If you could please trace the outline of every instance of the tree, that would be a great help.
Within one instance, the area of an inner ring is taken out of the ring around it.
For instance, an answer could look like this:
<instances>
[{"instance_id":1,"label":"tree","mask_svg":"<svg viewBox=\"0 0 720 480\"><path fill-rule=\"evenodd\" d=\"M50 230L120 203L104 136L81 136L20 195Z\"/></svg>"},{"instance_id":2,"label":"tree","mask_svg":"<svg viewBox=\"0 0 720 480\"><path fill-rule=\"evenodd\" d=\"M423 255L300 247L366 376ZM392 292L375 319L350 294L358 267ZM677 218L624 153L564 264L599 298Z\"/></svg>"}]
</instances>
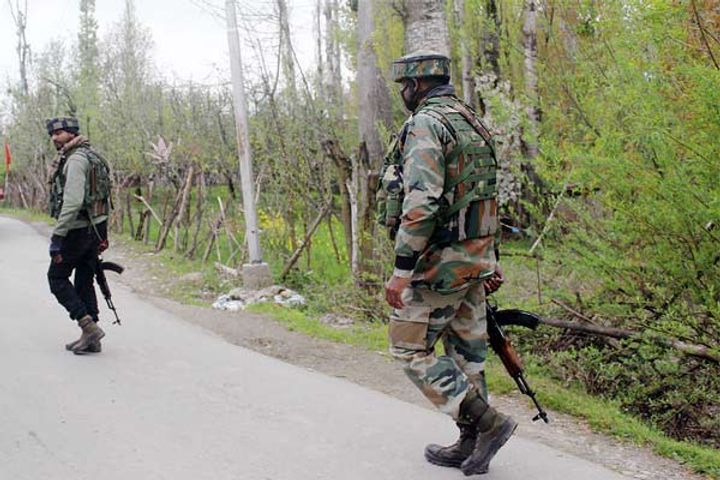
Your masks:
<instances>
[{"instance_id":1,"label":"tree","mask_svg":"<svg viewBox=\"0 0 720 480\"><path fill-rule=\"evenodd\" d=\"M360 143L358 153L353 160L352 179L357 195L356 220L352 223L360 232L354 232L353 238L357 239L352 251L359 249L360 259L356 258L354 273L359 276L358 268L367 271L373 256L373 243L375 224L373 220L375 188L378 179L376 173L380 169L385 148L380 132L388 132L392 127L392 117L389 90L378 66L373 35L375 30L373 0L359 0L358 5L358 22L357 29L358 37L357 74L358 120Z\"/></svg>"},{"instance_id":2,"label":"tree","mask_svg":"<svg viewBox=\"0 0 720 480\"><path fill-rule=\"evenodd\" d=\"M525 0L525 19L523 27L524 69L524 73L526 94L528 98L527 113L528 119L530 124L529 133L525 140L528 160L531 160L538 156L538 142L537 138L541 116L539 105L538 77L537 76L537 14L538 4L537 0Z\"/></svg>"},{"instance_id":3,"label":"tree","mask_svg":"<svg viewBox=\"0 0 720 480\"><path fill-rule=\"evenodd\" d=\"M471 38L466 19L466 5L465 0L454 0L454 21L457 28L460 39L461 73L463 100L474 109L477 104L477 97L476 86L473 68L475 63L473 59L472 49L470 47Z\"/></svg>"},{"instance_id":4,"label":"tree","mask_svg":"<svg viewBox=\"0 0 720 480\"><path fill-rule=\"evenodd\" d=\"M98 67L99 57L97 41L97 33L98 25L95 16L95 0L80 0L80 25L78 35L78 46L77 50L79 67L76 82L77 86L75 98L78 104L78 113L80 117L85 135L91 138L94 127L93 121L98 112L99 94L99 88Z\"/></svg>"},{"instance_id":5,"label":"tree","mask_svg":"<svg viewBox=\"0 0 720 480\"><path fill-rule=\"evenodd\" d=\"M374 30L374 17L373 0L358 0L358 67L357 74L358 118L360 141L366 144L372 168L377 169L381 166L382 158L385 148L385 142L381 139L380 130L387 131L391 128L392 118L390 104L390 96L387 84L378 66L373 36Z\"/></svg>"},{"instance_id":6,"label":"tree","mask_svg":"<svg viewBox=\"0 0 720 480\"><path fill-rule=\"evenodd\" d=\"M446 15L446 0L406 0L404 5L403 18L405 29L405 54L418 50L432 50L450 56L450 43Z\"/></svg>"},{"instance_id":7,"label":"tree","mask_svg":"<svg viewBox=\"0 0 720 480\"><path fill-rule=\"evenodd\" d=\"M16 27L17 43L16 51L18 59L20 78L20 88L23 95L28 95L29 91L28 76L28 65L30 61L30 47L27 41L25 32L27 27L27 0L25 0L24 4L21 9L20 0L16 0L15 7L12 3L12 0L8 0L8 4L10 8L11 14Z\"/></svg>"}]
</instances>

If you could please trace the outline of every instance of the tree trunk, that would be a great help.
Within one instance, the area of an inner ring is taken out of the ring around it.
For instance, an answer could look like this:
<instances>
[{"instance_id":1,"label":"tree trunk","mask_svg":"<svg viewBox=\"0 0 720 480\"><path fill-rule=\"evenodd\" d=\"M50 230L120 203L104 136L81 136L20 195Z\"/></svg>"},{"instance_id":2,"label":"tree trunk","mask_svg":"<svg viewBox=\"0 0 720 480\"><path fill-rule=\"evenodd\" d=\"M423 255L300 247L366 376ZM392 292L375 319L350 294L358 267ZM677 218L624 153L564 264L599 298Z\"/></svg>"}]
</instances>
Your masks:
<instances>
[{"instance_id":1,"label":"tree trunk","mask_svg":"<svg viewBox=\"0 0 720 480\"><path fill-rule=\"evenodd\" d=\"M186 213L190 214L188 210L189 204L189 200L192 188L193 181L195 174L195 170L194 165L191 164L188 171L184 187L182 190L180 205L175 220L175 230L174 249L177 253L181 247L180 228L182 223L185 222Z\"/></svg>"},{"instance_id":2,"label":"tree trunk","mask_svg":"<svg viewBox=\"0 0 720 480\"><path fill-rule=\"evenodd\" d=\"M193 259L197 248L199 236L201 228L204 211L203 207L205 200L205 174L201 169L197 181L197 194L195 216L195 222L194 231L190 245L185 254L188 258Z\"/></svg>"},{"instance_id":3,"label":"tree trunk","mask_svg":"<svg viewBox=\"0 0 720 480\"><path fill-rule=\"evenodd\" d=\"M13 8L12 1L8 1L12 17L16 27L17 42L16 53L17 53L20 78L21 92L23 96L27 96L29 92L27 69L30 57L30 47L26 39L27 17L27 0L22 10L19 0Z\"/></svg>"},{"instance_id":4,"label":"tree trunk","mask_svg":"<svg viewBox=\"0 0 720 480\"><path fill-rule=\"evenodd\" d=\"M351 205L349 192L347 186L347 181L352 177L352 165L351 161L344 153L336 141L332 140L327 140L322 142L322 146L325 151L326 156L330 158L336 167L338 179L337 183L341 197L341 221L345 230L346 247L350 258L352 254L352 250Z\"/></svg>"},{"instance_id":5,"label":"tree trunk","mask_svg":"<svg viewBox=\"0 0 720 480\"><path fill-rule=\"evenodd\" d=\"M322 0L316 0L314 16L314 26L316 37L316 56L317 74L319 89L319 96L323 97L324 60L322 48L323 35L322 30Z\"/></svg>"},{"instance_id":6,"label":"tree trunk","mask_svg":"<svg viewBox=\"0 0 720 480\"><path fill-rule=\"evenodd\" d=\"M538 81L536 65L537 63L537 0L526 0L525 5L525 19L523 29L524 63L524 73L526 92L529 102L527 108L527 113L530 125L529 138L525 139L527 157L530 162L538 156L538 142L537 137L541 115L539 104Z\"/></svg>"},{"instance_id":7,"label":"tree trunk","mask_svg":"<svg viewBox=\"0 0 720 480\"><path fill-rule=\"evenodd\" d=\"M294 58L291 41L286 0L276 0L280 33L280 40L281 62L284 74L287 84L288 92L292 99L296 98L295 69ZM291 107L294 105L294 101L290 103Z\"/></svg>"},{"instance_id":8,"label":"tree trunk","mask_svg":"<svg viewBox=\"0 0 720 480\"><path fill-rule=\"evenodd\" d=\"M352 177L346 180L346 185L349 196L351 213L351 252L350 256L351 264L351 270L356 286L359 282L360 276L359 256L360 246L358 227L358 204L357 199L358 195L357 174L357 161L353 161L353 172Z\"/></svg>"},{"instance_id":9,"label":"tree trunk","mask_svg":"<svg viewBox=\"0 0 720 480\"><path fill-rule=\"evenodd\" d=\"M462 80L462 90L464 102L474 109L477 107L477 97L474 73L473 68L474 64L471 50L469 47L469 40L470 36L465 24L465 0L454 0L454 6L455 22L460 33L461 76Z\"/></svg>"},{"instance_id":10,"label":"tree trunk","mask_svg":"<svg viewBox=\"0 0 720 480\"><path fill-rule=\"evenodd\" d=\"M486 24L487 28L485 29L482 37L483 69L486 72L493 72L495 79L493 86L496 86L501 76L499 63L500 51L500 44L499 33L501 25L501 21L495 0L486 0L485 6Z\"/></svg>"},{"instance_id":11,"label":"tree trunk","mask_svg":"<svg viewBox=\"0 0 720 480\"><path fill-rule=\"evenodd\" d=\"M450 56L450 46L449 35L445 11L446 0L405 0L405 14L403 18L405 29L405 38L404 45L406 54L419 50L430 50Z\"/></svg>"},{"instance_id":12,"label":"tree trunk","mask_svg":"<svg viewBox=\"0 0 720 480\"><path fill-rule=\"evenodd\" d=\"M149 216L153 212L148 208L145 213L144 218L146 219L145 228L143 235L143 240L145 244L148 244L150 240L150 234L151 224ZM155 182L152 178L148 183L146 199L148 206L152 204L153 197L154 193L154 188Z\"/></svg>"},{"instance_id":13,"label":"tree trunk","mask_svg":"<svg viewBox=\"0 0 720 480\"><path fill-rule=\"evenodd\" d=\"M326 60L327 68L326 73L327 77L325 82L328 101L333 107L333 117L339 119L343 108L342 85L341 58L341 52L339 38L339 22L338 18L339 14L338 0L325 0L325 5L324 12L326 28Z\"/></svg>"},{"instance_id":14,"label":"tree trunk","mask_svg":"<svg viewBox=\"0 0 720 480\"><path fill-rule=\"evenodd\" d=\"M373 42L374 23L373 14L373 0L359 0L358 7L358 24L357 28L358 40L358 59L357 82L359 105L358 119L359 123L360 143L365 142L370 161L371 168L377 169L381 168L385 147L384 143L380 136L379 126L386 130L390 130L392 123L392 116L389 90L380 70L377 65L377 59Z\"/></svg>"},{"instance_id":15,"label":"tree trunk","mask_svg":"<svg viewBox=\"0 0 720 480\"><path fill-rule=\"evenodd\" d=\"M374 23L373 0L358 0L358 64L357 79L359 107L358 119L360 139L360 146L354 168L352 182L357 191L356 202L356 219L351 223L361 230L352 232L353 238L358 237L360 252L350 251L351 260L357 252L361 258L355 260L358 266L358 272L353 272L359 276L360 271L366 271L372 264L374 250L372 246L375 230L375 222L366 220L373 215L375 190L371 188L372 180L382 166L382 161L386 147L380 133L381 129L387 132L392 128L392 115L389 90L380 70L377 65L377 58L373 41Z\"/></svg>"}]
</instances>

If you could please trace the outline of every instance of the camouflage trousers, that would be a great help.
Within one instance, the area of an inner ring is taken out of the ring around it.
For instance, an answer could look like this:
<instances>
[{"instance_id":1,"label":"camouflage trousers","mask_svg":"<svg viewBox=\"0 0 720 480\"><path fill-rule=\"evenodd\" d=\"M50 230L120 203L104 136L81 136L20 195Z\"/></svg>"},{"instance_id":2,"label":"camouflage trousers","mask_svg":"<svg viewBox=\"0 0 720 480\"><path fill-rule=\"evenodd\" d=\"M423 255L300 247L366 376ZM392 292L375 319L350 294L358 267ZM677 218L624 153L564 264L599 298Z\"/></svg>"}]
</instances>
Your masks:
<instances>
[{"instance_id":1,"label":"camouflage trousers","mask_svg":"<svg viewBox=\"0 0 720 480\"><path fill-rule=\"evenodd\" d=\"M487 390L484 373L484 364L487 353L486 300L483 284L478 283L452 294L440 294L424 288L407 288L402 297L405 307L399 310L394 310L389 323L390 352L393 357L403 362L405 371L410 379L439 410L457 419L461 402L472 386L487 400ZM443 344L444 355L436 355L435 349L438 341Z\"/></svg>"}]
</instances>

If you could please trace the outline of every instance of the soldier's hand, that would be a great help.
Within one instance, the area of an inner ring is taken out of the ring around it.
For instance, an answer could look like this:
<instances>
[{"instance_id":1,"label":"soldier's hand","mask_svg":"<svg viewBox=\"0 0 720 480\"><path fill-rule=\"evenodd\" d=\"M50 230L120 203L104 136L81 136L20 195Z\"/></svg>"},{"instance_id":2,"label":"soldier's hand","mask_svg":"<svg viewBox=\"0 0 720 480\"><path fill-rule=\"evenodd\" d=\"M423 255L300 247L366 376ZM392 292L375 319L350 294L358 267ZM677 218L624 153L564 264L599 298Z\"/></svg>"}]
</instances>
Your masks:
<instances>
[{"instance_id":1,"label":"soldier's hand","mask_svg":"<svg viewBox=\"0 0 720 480\"><path fill-rule=\"evenodd\" d=\"M393 275L388 281L385 286L385 297L388 304L394 308L399 309L403 308L405 306L402 300L402 293L410 285L411 278L400 277Z\"/></svg>"},{"instance_id":2,"label":"soldier's hand","mask_svg":"<svg viewBox=\"0 0 720 480\"><path fill-rule=\"evenodd\" d=\"M49 247L49 254L51 258L55 261L55 257L59 256L62 250L63 237L56 235L52 235L51 240ZM59 263L58 261L54 263Z\"/></svg>"},{"instance_id":3,"label":"soldier's hand","mask_svg":"<svg viewBox=\"0 0 720 480\"><path fill-rule=\"evenodd\" d=\"M491 277L486 280L484 285L487 294L491 294L498 290L502 285L505 281L504 273L502 269L499 264L496 264L495 271Z\"/></svg>"}]
</instances>

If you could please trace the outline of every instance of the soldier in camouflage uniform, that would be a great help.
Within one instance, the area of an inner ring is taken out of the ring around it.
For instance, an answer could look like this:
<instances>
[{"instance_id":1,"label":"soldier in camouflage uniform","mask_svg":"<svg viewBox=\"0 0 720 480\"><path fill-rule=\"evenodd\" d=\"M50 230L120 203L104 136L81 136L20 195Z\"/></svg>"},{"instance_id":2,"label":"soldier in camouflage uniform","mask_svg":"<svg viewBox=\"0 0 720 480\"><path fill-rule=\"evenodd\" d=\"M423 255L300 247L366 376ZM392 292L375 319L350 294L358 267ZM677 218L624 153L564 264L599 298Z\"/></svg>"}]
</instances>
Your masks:
<instances>
[{"instance_id":1,"label":"soldier in camouflage uniform","mask_svg":"<svg viewBox=\"0 0 720 480\"><path fill-rule=\"evenodd\" d=\"M455 96L453 86L449 84L449 58L433 52L415 52L393 63L393 80L402 84L401 97L411 114L394 141L386 158L379 194L380 222L389 228L395 243L395 266L393 275L386 285L386 300L394 309L389 324L390 349L393 356L402 361L408 377L438 409L454 418L460 430L460 439L452 446L427 445L424 455L430 463L459 468L467 475L486 473L491 459L510 437L518 424L513 419L500 413L488 404L483 370L487 351L486 312L486 294L496 291L504 280L497 258L497 237L499 233L497 214L496 162L490 134L467 106ZM438 341L442 341L445 354L437 357L434 349Z\"/></svg>"},{"instance_id":2,"label":"soldier in camouflage uniform","mask_svg":"<svg viewBox=\"0 0 720 480\"><path fill-rule=\"evenodd\" d=\"M50 194L49 204L51 216L58 220L52 234L49 250L51 261L47 276L51 291L73 320L77 321L82 331L80 338L66 345L66 349L76 354L97 353L101 351L101 340L105 334L98 324L98 307L94 284L94 273L99 253L107 247L107 222L110 206L110 177L109 166L90 145L87 139L79 134L79 124L76 118L64 117L47 120L47 130L58 152L49 172ZM74 271L74 285L69 280Z\"/></svg>"}]
</instances>

